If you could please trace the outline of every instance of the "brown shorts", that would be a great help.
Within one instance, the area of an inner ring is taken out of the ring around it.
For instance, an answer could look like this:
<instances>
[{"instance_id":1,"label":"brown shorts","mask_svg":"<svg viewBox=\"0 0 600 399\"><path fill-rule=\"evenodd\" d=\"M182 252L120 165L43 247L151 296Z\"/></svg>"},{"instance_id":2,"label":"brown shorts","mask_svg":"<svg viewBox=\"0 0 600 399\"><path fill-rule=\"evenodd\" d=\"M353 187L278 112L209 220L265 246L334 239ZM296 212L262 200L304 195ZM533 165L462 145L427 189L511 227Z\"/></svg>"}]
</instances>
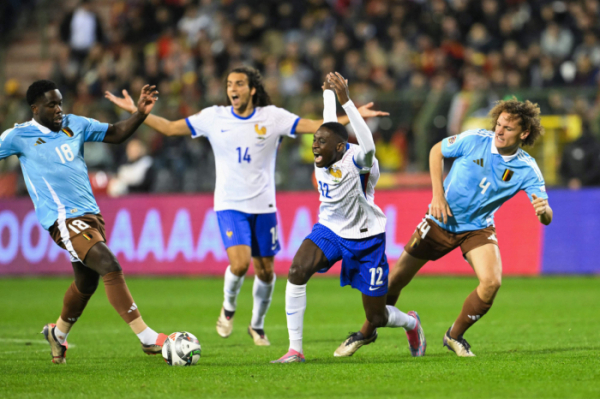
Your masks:
<instances>
[{"instance_id":1,"label":"brown shorts","mask_svg":"<svg viewBox=\"0 0 600 399\"><path fill-rule=\"evenodd\" d=\"M488 244L493 244L498 245L495 228L492 226L482 229L463 233L452 233L443 229L434 221L424 218L417 228L404 248L407 253L418 259L427 260L436 260L444 256L459 246L464 256L470 251L478 247Z\"/></svg>"},{"instance_id":2,"label":"brown shorts","mask_svg":"<svg viewBox=\"0 0 600 399\"><path fill-rule=\"evenodd\" d=\"M68 219L60 223L58 220L49 228L49 232L52 238L61 248L66 249L70 253L72 262L83 262L89 250L98 242L106 242L105 229L105 224L101 214L84 214L86 215Z\"/></svg>"}]
</instances>

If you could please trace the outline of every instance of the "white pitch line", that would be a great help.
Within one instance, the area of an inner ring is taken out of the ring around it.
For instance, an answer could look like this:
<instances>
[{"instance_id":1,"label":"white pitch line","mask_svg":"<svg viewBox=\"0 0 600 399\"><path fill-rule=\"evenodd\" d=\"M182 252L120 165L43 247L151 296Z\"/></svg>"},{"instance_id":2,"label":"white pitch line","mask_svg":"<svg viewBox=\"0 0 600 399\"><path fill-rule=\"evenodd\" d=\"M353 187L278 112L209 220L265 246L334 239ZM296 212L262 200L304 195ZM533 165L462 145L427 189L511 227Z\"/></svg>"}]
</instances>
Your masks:
<instances>
[{"instance_id":1,"label":"white pitch line","mask_svg":"<svg viewBox=\"0 0 600 399\"><path fill-rule=\"evenodd\" d=\"M18 339L3 339L2 342L14 343L27 344L25 343L34 344L39 344L48 345L48 342L44 340L38 340ZM69 348L73 348L77 346L74 344L69 344ZM8 353L6 352L0 352L1 353Z\"/></svg>"}]
</instances>

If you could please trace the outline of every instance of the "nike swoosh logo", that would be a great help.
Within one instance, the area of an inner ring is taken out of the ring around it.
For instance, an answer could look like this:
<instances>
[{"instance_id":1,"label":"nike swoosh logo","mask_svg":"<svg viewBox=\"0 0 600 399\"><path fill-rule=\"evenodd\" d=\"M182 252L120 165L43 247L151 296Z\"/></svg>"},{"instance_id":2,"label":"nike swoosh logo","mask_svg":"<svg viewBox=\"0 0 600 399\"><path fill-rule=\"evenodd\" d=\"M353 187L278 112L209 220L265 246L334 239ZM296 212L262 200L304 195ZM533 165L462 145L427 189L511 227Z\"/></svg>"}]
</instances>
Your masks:
<instances>
[{"instance_id":1,"label":"nike swoosh logo","mask_svg":"<svg viewBox=\"0 0 600 399\"><path fill-rule=\"evenodd\" d=\"M230 130L222 130L221 128L221 133L227 132Z\"/></svg>"},{"instance_id":2,"label":"nike swoosh logo","mask_svg":"<svg viewBox=\"0 0 600 399\"><path fill-rule=\"evenodd\" d=\"M287 315L293 315L299 312L296 312L298 311L291 313L286 312Z\"/></svg>"},{"instance_id":3,"label":"nike swoosh logo","mask_svg":"<svg viewBox=\"0 0 600 399\"><path fill-rule=\"evenodd\" d=\"M373 291L377 290L381 288L381 286L377 286L379 287L369 287L369 291Z\"/></svg>"}]
</instances>

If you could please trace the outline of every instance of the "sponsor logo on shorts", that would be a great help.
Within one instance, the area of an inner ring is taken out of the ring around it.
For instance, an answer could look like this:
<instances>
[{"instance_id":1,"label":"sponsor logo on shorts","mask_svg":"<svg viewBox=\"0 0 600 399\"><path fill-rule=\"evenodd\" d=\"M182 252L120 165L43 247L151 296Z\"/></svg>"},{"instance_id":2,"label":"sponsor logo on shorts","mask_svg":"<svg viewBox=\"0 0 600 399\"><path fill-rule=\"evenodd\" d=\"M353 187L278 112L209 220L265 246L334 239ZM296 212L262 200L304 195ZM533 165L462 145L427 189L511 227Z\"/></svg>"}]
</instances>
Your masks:
<instances>
[{"instance_id":1,"label":"sponsor logo on shorts","mask_svg":"<svg viewBox=\"0 0 600 399\"><path fill-rule=\"evenodd\" d=\"M496 234L493 234L487 238L490 240L492 240L497 242L498 241L495 235Z\"/></svg>"},{"instance_id":2,"label":"sponsor logo on shorts","mask_svg":"<svg viewBox=\"0 0 600 399\"><path fill-rule=\"evenodd\" d=\"M418 246L419 242L419 241L416 237L411 244L411 246L410 244L411 248L416 248Z\"/></svg>"},{"instance_id":3,"label":"sponsor logo on shorts","mask_svg":"<svg viewBox=\"0 0 600 399\"><path fill-rule=\"evenodd\" d=\"M227 233L226 234L229 239L231 239L233 235L233 232L229 230L225 232Z\"/></svg>"},{"instance_id":4,"label":"sponsor logo on shorts","mask_svg":"<svg viewBox=\"0 0 600 399\"><path fill-rule=\"evenodd\" d=\"M381 288L381 286L376 286L378 287L369 287L369 291L375 291Z\"/></svg>"},{"instance_id":5,"label":"sponsor logo on shorts","mask_svg":"<svg viewBox=\"0 0 600 399\"><path fill-rule=\"evenodd\" d=\"M92 241L90 240L94 237L92 235L86 232L85 232L81 235L83 235L83 237L89 241Z\"/></svg>"},{"instance_id":6,"label":"sponsor logo on shorts","mask_svg":"<svg viewBox=\"0 0 600 399\"><path fill-rule=\"evenodd\" d=\"M480 319L481 317L481 315L468 315L468 316L471 320L476 321Z\"/></svg>"}]
</instances>

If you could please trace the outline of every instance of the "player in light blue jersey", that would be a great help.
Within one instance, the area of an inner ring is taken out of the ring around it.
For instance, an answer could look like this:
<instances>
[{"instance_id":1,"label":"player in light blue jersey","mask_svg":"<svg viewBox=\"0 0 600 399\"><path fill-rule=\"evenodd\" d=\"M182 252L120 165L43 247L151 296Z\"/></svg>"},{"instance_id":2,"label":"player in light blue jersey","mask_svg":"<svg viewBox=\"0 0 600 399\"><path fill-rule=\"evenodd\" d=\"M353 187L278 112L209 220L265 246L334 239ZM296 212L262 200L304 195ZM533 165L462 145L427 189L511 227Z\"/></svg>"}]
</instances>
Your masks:
<instances>
[{"instance_id":1,"label":"player in light blue jersey","mask_svg":"<svg viewBox=\"0 0 600 399\"><path fill-rule=\"evenodd\" d=\"M119 263L106 244L104 222L92 192L84 159L84 143L90 141L120 144L128 139L144 121L156 102L158 93L153 86L144 86L135 112L130 118L111 125L87 118L70 114L64 115L62 108L62 96L53 81L41 80L33 83L28 89L26 96L33 114L33 119L5 131L0 137L0 160L14 154L19 158L28 190L41 225L47 230L58 245L70 252L75 279L65 294L61 315L56 323L46 324L42 332L50 345L54 363L64 363L68 346L66 339L73 325L82 313L102 277L109 302L139 337L144 352L148 354L160 353L166 335L157 333L145 324L128 289Z\"/></svg>"},{"instance_id":2,"label":"player in light blue jersey","mask_svg":"<svg viewBox=\"0 0 600 399\"><path fill-rule=\"evenodd\" d=\"M543 177L534 159L521 149L521 145L532 145L542 133L538 106L528 101L523 102L514 99L500 102L489 112L494 125L494 131L482 129L467 131L443 140L432 148L430 155L430 170L433 188L433 197L429 211L408 242L403 253L390 273L387 305L395 305L402 290L428 261L439 259L454 249L460 247L464 257L473 268L479 280L479 286L467 297L460 314L443 338L444 345L461 357L474 356L462 335L490 309L501 284L502 265L494 223L494 214L502 204L522 190L529 196L536 215L542 224L551 224L553 213L549 205ZM449 174L443 183L443 158L456 158ZM367 335L375 330L367 320L362 328Z\"/></svg>"}]
</instances>

